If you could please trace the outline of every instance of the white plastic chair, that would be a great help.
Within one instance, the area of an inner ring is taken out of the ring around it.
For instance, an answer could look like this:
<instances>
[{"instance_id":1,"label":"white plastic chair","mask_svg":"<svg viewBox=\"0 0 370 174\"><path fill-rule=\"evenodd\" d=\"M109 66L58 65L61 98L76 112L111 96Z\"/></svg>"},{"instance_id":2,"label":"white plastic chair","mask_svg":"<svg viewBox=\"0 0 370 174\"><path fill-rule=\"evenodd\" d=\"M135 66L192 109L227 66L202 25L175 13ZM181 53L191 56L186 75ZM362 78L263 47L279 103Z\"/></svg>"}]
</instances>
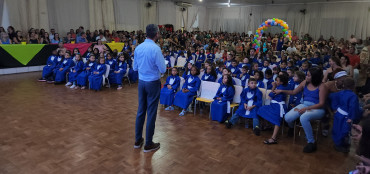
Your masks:
<instances>
[{"instance_id":1,"label":"white plastic chair","mask_svg":"<svg viewBox=\"0 0 370 174\"><path fill-rule=\"evenodd\" d=\"M259 88L260 92L261 90L262 96L262 101L263 99L262 104L263 105L265 105L266 97L266 89L262 88Z\"/></svg>"},{"instance_id":2,"label":"white plastic chair","mask_svg":"<svg viewBox=\"0 0 370 174\"><path fill-rule=\"evenodd\" d=\"M241 80L237 78L233 77L234 82L235 80L235 85L242 86Z\"/></svg>"},{"instance_id":3,"label":"white plastic chair","mask_svg":"<svg viewBox=\"0 0 370 174\"><path fill-rule=\"evenodd\" d=\"M273 91L271 90L266 90L266 96L265 101L265 105L270 105L272 99L269 97L269 94Z\"/></svg>"},{"instance_id":4,"label":"white plastic chair","mask_svg":"<svg viewBox=\"0 0 370 174\"><path fill-rule=\"evenodd\" d=\"M185 66L186 62L186 58L181 58L179 57L177 61L176 67L183 68Z\"/></svg>"},{"instance_id":5,"label":"white plastic chair","mask_svg":"<svg viewBox=\"0 0 370 174\"><path fill-rule=\"evenodd\" d=\"M203 76L205 72L203 71L204 72L200 72L199 76L198 74L199 79L202 79L202 75Z\"/></svg>"},{"instance_id":6,"label":"white plastic chair","mask_svg":"<svg viewBox=\"0 0 370 174\"><path fill-rule=\"evenodd\" d=\"M185 84L185 79L182 77L180 77L180 90L182 89L184 82Z\"/></svg>"},{"instance_id":7,"label":"white plastic chair","mask_svg":"<svg viewBox=\"0 0 370 174\"><path fill-rule=\"evenodd\" d=\"M202 81L201 83L200 92L200 96L196 98L194 108L194 115L195 117L196 110L196 106L198 102L212 103L215 96L217 92L220 85L219 83L206 81ZM210 119L210 115L209 113L209 117Z\"/></svg>"},{"instance_id":8,"label":"white plastic chair","mask_svg":"<svg viewBox=\"0 0 370 174\"><path fill-rule=\"evenodd\" d=\"M243 87L238 85L234 85L235 89L235 92L232 104L230 104L231 110L232 108L231 114L235 113L234 112L234 108L238 106L239 106L240 102L241 102L241 98L240 96L243 90Z\"/></svg>"}]
</instances>

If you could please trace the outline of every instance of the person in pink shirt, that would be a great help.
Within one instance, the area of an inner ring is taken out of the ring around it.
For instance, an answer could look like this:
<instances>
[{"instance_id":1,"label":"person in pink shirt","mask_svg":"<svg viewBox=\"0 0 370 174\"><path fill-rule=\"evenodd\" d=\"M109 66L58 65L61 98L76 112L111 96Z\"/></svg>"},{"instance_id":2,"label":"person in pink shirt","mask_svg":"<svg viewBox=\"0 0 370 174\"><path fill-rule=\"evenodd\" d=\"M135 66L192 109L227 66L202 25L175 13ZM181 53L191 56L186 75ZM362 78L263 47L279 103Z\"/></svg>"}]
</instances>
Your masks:
<instances>
[{"instance_id":1,"label":"person in pink shirt","mask_svg":"<svg viewBox=\"0 0 370 174\"><path fill-rule=\"evenodd\" d=\"M103 44L102 45L102 41L100 39L96 41L98 42L97 43L93 48L95 49L96 47L99 51L99 53L101 53L105 51L106 49L107 51L107 47Z\"/></svg>"}]
</instances>

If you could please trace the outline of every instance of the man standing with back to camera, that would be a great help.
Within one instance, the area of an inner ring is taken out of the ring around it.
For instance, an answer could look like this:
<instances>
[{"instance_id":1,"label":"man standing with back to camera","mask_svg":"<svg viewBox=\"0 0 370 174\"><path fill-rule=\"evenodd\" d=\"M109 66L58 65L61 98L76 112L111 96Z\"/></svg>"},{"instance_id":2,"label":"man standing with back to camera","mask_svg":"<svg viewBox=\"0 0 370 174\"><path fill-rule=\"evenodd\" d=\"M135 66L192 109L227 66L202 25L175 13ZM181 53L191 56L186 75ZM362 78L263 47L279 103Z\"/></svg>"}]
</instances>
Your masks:
<instances>
[{"instance_id":1,"label":"man standing with back to camera","mask_svg":"<svg viewBox=\"0 0 370 174\"><path fill-rule=\"evenodd\" d=\"M147 37L143 43L138 46L135 50L134 55L135 55L134 62L134 71L138 71L139 76L138 95L139 104L137 112L136 122L135 129L135 143L134 148L138 149L142 147L144 140L142 136L143 131L143 127L145 120L145 115L147 115L146 134L145 144L144 148L144 152L149 152L154 151L160 148L160 143L155 143L152 141L154 133L156 119L161 87L160 76L161 78L161 73L165 73L166 69L164 58L161 51L160 47L156 45L156 41L159 35L157 26L153 24L149 24L146 28L146 33Z\"/></svg>"}]
</instances>

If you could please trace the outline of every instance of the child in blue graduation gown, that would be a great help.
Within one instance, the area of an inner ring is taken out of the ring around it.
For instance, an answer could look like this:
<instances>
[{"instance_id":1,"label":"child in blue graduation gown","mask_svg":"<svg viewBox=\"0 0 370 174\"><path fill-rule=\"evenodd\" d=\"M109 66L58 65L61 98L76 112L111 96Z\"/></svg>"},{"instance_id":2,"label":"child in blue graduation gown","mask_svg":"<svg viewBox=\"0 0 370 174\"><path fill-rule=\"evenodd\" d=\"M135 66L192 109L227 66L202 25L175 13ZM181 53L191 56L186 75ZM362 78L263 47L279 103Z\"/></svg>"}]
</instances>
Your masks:
<instances>
[{"instance_id":1,"label":"child in blue graduation gown","mask_svg":"<svg viewBox=\"0 0 370 174\"><path fill-rule=\"evenodd\" d=\"M114 59L111 53L108 53L106 57L106 61L105 59L106 64L110 66L110 68L108 78L110 83L114 83L115 81L115 75L114 70L115 72L116 61L117 63L116 59Z\"/></svg>"},{"instance_id":2,"label":"child in blue graduation gown","mask_svg":"<svg viewBox=\"0 0 370 174\"><path fill-rule=\"evenodd\" d=\"M264 141L265 144L277 144L277 136L280 125L287 108L285 102L286 98L286 94L282 93L278 94L271 92L268 96L272 99L270 105L266 105L259 108L257 115L258 115L264 119L275 125L272 137L269 139ZM279 75L276 79L276 81L274 84L273 90L277 89L280 90L289 90L288 81L288 76L283 75Z\"/></svg>"},{"instance_id":3,"label":"child in blue graduation gown","mask_svg":"<svg viewBox=\"0 0 370 174\"><path fill-rule=\"evenodd\" d=\"M254 74L254 78L256 79L257 83L257 87L260 88L265 88L265 86L263 82L264 76L262 71L256 71Z\"/></svg>"},{"instance_id":4,"label":"child in blue graduation gown","mask_svg":"<svg viewBox=\"0 0 370 174\"><path fill-rule=\"evenodd\" d=\"M42 77L38 80L41 82L42 82L46 81L48 77L50 77L53 73L53 71L59 62L58 59L57 51L55 50L53 50L52 53L51 57L50 55L47 61L46 66L44 66L42 74ZM59 58L60 60L61 62L61 57Z\"/></svg>"},{"instance_id":5,"label":"child in blue graduation gown","mask_svg":"<svg viewBox=\"0 0 370 174\"><path fill-rule=\"evenodd\" d=\"M282 61L280 65L280 71L287 71L287 62L286 61Z\"/></svg>"},{"instance_id":6,"label":"child in blue graduation gown","mask_svg":"<svg viewBox=\"0 0 370 174\"><path fill-rule=\"evenodd\" d=\"M191 69L191 75L188 76L187 79L186 79L181 91L177 92L175 96L174 105L184 109L183 110L179 115L179 116L183 116L186 112L186 110L192 102L193 101L193 97L197 95L197 90L198 92L201 82L201 81L198 76L199 74L199 70L195 67L197 66L193 66Z\"/></svg>"},{"instance_id":7,"label":"child in blue graduation gown","mask_svg":"<svg viewBox=\"0 0 370 174\"><path fill-rule=\"evenodd\" d=\"M164 109L167 111L175 110L173 106L175 94L178 89L180 85L180 78L178 75L178 69L174 67L171 70L171 76L167 77L166 82L161 90L160 97L160 104L168 106L168 107Z\"/></svg>"},{"instance_id":8,"label":"child in blue graduation gown","mask_svg":"<svg viewBox=\"0 0 370 174\"><path fill-rule=\"evenodd\" d=\"M260 69L265 75L266 70L269 70L270 69L269 65L270 67L270 62L268 60L264 60L263 66L259 67L259 71Z\"/></svg>"},{"instance_id":9,"label":"child in blue graduation gown","mask_svg":"<svg viewBox=\"0 0 370 174\"><path fill-rule=\"evenodd\" d=\"M208 81L215 82L217 78L217 74L213 66L208 66L206 69L206 70L201 79L203 81Z\"/></svg>"},{"instance_id":10,"label":"child in blue graduation gown","mask_svg":"<svg viewBox=\"0 0 370 174\"><path fill-rule=\"evenodd\" d=\"M301 100L303 96L303 91L301 91L294 95L291 95L289 99L288 107L288 111L289 110L301 104ZM295 71L293 78L294 82L293 85L289 84L290 90L293 90L297 88L304 79L305 81L305 74L303 72L299 71L297 71L296 73Z\"/></svg>"},{"instance_id":11,"label":"child in blue graduation gown","mask_svg":"<svg viewBox=\"0 0 370 174\"><path fill-rule=\"evenodd\" d=\"M267 90L271 90L272 88L272 82L274 82L273 78L272 71L271 69L267 69L265 73L265 77L263 81L264 84L265 82L267 86L266 88Z\"/></svg>"},{"instance_id":12,"label":"child in blue graduation gown","mask_svg":"<svg viewBox=\"0 0 370 174\"><path fill-rule=\"evenodd\" d=\"M217 92L211 105L211 116L212 120L222 123L227 119L227 117L230 113L230 104L232 103L234 96L235 92L235 88L233 84L232 83L232 77L229 75L224 75L222 78L222 83Z\"/></svg>"},{"instance_id":13,"label":"child in blue graduation gown","mask_svg":"<svg viewBox=\"0 0 370 174\"><path fill-rule=\"evenodd\" d=\"M103 75L105 74L106 70L105 58L104 57L100 57L99 60L99 64L96 64L93 69L92 74L88 77L89 81L90 89L96 90L97 91L101 89L103 81Z\"/></svg>"},{"instance_id":14,"label":"child in blue graduation gown","mask_svg":"<svg viewBox=\"0 0 370 174\"><path fill-rule=\"evenodd\" d=\"M222 76L226 75L230 75L231 77L231 73L230 69L226 68L223 68L222 72ZM220 78L218 81L218 83L222 84L223 78ZM234 80L233 78L232 81L233 85L237 85L236 84Z\"/></svg>"},{"instance_id":15,"label":"child in blue graduation gown","mask_svg":"<svg viewBox=\"0 0 370 174\"><path fill-rule=\"evenodd\" d=\"M330 95L330 99L332 102L332 108L335 112L334 117L332 133L332 138L334 142L335 146L334 147L336 151L347 153L349 152L350 145L349 140L350 142L350 136L349 134L351 130L352 123L358 123L362 115L360 110L359 101L357 95L352 91L355 86L354 80L350 77L346 77L343 81L343 90L337 92Z\"/></svg>"},{"instance_id":16,"label":"child in blue graduation gown","mask_svg":"<svg viewBox=\"0 0 370 174\"><path fill-rule=\"evenodd\" d=\"M255 72L257 72L259 69L259 67L257 63L253 62L251 66L251 68L249 72L250 76L254 76Z\"/></svg>"},{"instance_id":17,"label":"child in blue graduation gown","mask_svg":"<svg viewBox=\"0 0 370 174\"><path fill-rule=\"evenodd\" d=\"M186 67L184 72L183 72L182 76L186 81L187 77L191 75L191 69L193 65L191 64L193 63L188 62L187 64L186 62Z\"/></svg>"},{"instance_id":18,"label":"child in blue graduation gown","mask_svg":"<svg viewBox=\"0 0 370 174\"><path fill-rule=\"evenodd\" d=\"M290 68L287 70L288 76L289 74L289 79L288 84L293 91L295 85L294 78L295 73L294 68Z\"/></svg>"},{"instance_id":19,"label":"child in blue graduation gown","mask_svg":"<svg viewBox=\"0 0 370 174\"><path fill-rule=\"evenodd\" d=\"M248 79L249 81L250 75L248 73L248 68L249 67L246 66L242 67L241 73L238 77L241 81L243 89L244 87L245 89Z\"/></svg>"},{"instance_id":20,"label":"child in blue graduation gown","mask_svg":"<svg viewBox=\"0 0 370 174\"><path fill-rule=\"evenodd\" d=\"M238 77L240 73L240 71L237 65L238 65L237 61L236 60L232 60L232 62L230 66L229 67L229 68L231 72L231 76L234 77Z\"/></svg>"},{"instance_id":21,"label":"child in blue graduation gown","mask_svg":"<svg viewBox=\"0 0 370 174\"><path fill-rule=\"evenodd\" d=\"M207 61L209 61L213 64L215 59L215 55L213 50L212 52L207 55Z\"/></svg>"},{"instance_id":22,"label":"child in blue graduation gown","mask_svg":"<svg viewBox=\"0 0 370 174\"><path fill-rule=\"evenodd\" d=\"M127 63L125 62L125 58L123 54L122 53L119 57L119 58L115 64L114 73L114 78L111 78L116 81L110 83L114 83L118 85L117 90L121 90L122 88L122 82L123 78L126 73L127 69Z\"/></svg>"},{"instance_id":23,"label":"child in blue graduation gown","mask_svg":"<svg viewBox=\"0 0 370 174\"><path fill-rule=\"evenodd\" d=\"M89 59L85 64L83 70L77 77L77 86L74 88L77 89L80 87L82 88L80 89L85 89L87 85L88 76L90 76L95 65L96 65L95 57L96 56L92 54Z\"/></svg>"},{"instance_id":24,"label":"child in blue graduation gown","mask_svg":"<svg viewBox=\"0 0 370 174\"><path fill-rule=\"evenodd\" d=\"M259 135L260 131L259 126L259 120L257 114L258 109L262 106L262 92L258 89L256 81L254 78L250 78L248 82L248 87L244 89L240 96L241 97L241 101L239 106L237 110L233 116L226 122L226 126L227 128L231 128L231 126L236 124L240 117L251 118L253 119L253 132L257 135Z\"/></svg>"},{"instance_id":25,"label":"child in blue graduation gown","mask_svg":"<svg viewBox=\"0 0 370 174\"><path fill-rule=\"evenodd\" d=\"M251 66L249 62L249 59L248 58L244 58L242 63L239 64L238 67L241 72L243 70L241 69L245 66L249 67L246 69L249 70Z\"/></svg>"},{"instance_id":26,"label":"child in blue graduation gown","mask_svg":"<svg viewBox=\"0 0 370 174\"><path fill-rule=\"evenodd\" d=\"M79 74L80 73L83 71L84 63L80 54L76 54L78 55L75 55L75 59L76 63L74 67L72 67L68 75L68 80L69 82L65 85L68 86L73 85L70 88L72 89L76 87L76 83L77 77Z\"/></svg>"},{"instance_id":27,"label":"child in blue graduation gown","mask_svg":"<svg viewBox=\"0 0 370 174\"><path fill-rule=\"evenodd\" d=\"M58 66L54 71L55 75L55 83L58 84L66 81L66 73L70 71L70 68L74 66L75 63L73 61L71 57L69 52L66 52L65 54L65 58Z\"/></svg>"},{"instance_id":28,"label":"child in blue graduation gown","mask_svg":"<svg viewBox=\"0 0 370 174\"><path fill-rule=\"evenodd\" d=\"M196 60L196 63L195 64L198 69L200 69L201 68L203 63L205 62L206 56L203 49L201 49L198 57Z\"/></svg>"},{"instance_id":29,"label":"child in blue graduation gown","mask_svg":"<svg viewBox=\"0 0 370 174\"><path fill-rule=\"evenodd\" d=\"M132 52L130 56L129 54L124 52L123 55L124 53L126 58L126 56L131 57L127 59L127 64L129 67L129 71L128 75L131 83L136 83L136 82L138 79L138 71L134 71L132 67L133 65L132 63L134 59L134 52L133 54Z\"/></svg>"}]
</instances>

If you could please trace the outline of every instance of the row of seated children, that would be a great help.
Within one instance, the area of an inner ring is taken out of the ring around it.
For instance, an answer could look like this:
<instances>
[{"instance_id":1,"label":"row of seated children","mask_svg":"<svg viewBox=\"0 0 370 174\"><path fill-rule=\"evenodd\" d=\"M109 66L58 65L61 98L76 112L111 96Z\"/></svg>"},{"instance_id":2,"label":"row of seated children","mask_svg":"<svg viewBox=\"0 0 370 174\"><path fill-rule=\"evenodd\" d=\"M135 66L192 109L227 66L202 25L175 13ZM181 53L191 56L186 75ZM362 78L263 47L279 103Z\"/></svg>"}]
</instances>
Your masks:
<instances>
[{"instance_id":1,"label":"row of seated children","mask_svg":"<svg viewBox=\"0 0 370 174\"><path fill-rule=\"evenodd\" d=\"M64 56L60 56L60 53L56 55L56 51L53 51L53 55L48 58L47 65L43 69L42 78L38 81L47 81L50 83L60 84L67 81L67 82L66 85L73 89L86 89L88 82L91 89L96 90L100 90L102 85L103 80L103 76L106 72L108 64L110 68L108 76L110 83L119 85L117 89L122 89L122 80L124 75L126 74L127 66L126 60L124 54L119 55L118 61L112 58L112 54L107 54L107 60L103 57L99 57L98 61L96 60L95 55L90 55L86 63L84 63L80 54L75 54L72 60L69 50L66 52ZM68 82L66 78L66 77L68 76Z\"/></svg>"},{"instance_id":2,"label":"row of seated children","mask_svg":"<svg viewBox=\"0 0 370 174\"><path fill-rule=\"evenodd\" d=\"M253 131L256 135L260 135L259 121L261 118L268 121L275 126L272 137L264 142L266 144L277 144L277 136L284 114L301 104L301 100L304 92L307 96L311 92L306 90L304 82L305 76L304 72L298 71L294 72L291 84L290 82L289 75L286 71L281 71L272 84L273 85L272 92L268 95L271 99L270 105L262 106L262 94L257 85L257 80L254 78L250 78L246 87L241 94L241 104L233 116L228 120L230 112L230 103L232 102L235 92L234 85L229 71L226 70L221 79L221 84L211 105L211 115L212 119L221 122L226 122L226 127L230 128L242 117L253 119ZM164 110L174 110L173 105L181 107L183 109L179 116L183 116L195 96L201 81L197 75L198 71L196 66L191 66L190 77L186 81L181 91L177 92L180 81L177 69L173 67L171 76L167 78L165 86L161 92L161 104L169 106ZM351 119L357 119L358 114L354 112L349 113L339 112L335 116L333 135L333 139L338 147L343 147L344 140L349 130L350 126L344 122L350 122ZM343 95L348 97L341 103L337 102L332 105L341 105L341 107L337 106L336 110L343 108L349 112L348 103L356 103L358 97L351 91L349 91L347 86L354 80L349 78L343 88L344 92L334 95L338 97ZM314 148L309 149L310 142L304 149L305 152L311 152L315 150ZM285 103L287 94L291 94L288 105ZM300 109L295 109L294 112L301 112ZM293 92L281 92L283 91L295 91ZM358 107L358 105L351 108L353 109ZM308 84L310 79L306 79ZM207 69L211 67L210 65ZM291 121L290 119L289 126Z\"/></svg>"}]
</instances>

